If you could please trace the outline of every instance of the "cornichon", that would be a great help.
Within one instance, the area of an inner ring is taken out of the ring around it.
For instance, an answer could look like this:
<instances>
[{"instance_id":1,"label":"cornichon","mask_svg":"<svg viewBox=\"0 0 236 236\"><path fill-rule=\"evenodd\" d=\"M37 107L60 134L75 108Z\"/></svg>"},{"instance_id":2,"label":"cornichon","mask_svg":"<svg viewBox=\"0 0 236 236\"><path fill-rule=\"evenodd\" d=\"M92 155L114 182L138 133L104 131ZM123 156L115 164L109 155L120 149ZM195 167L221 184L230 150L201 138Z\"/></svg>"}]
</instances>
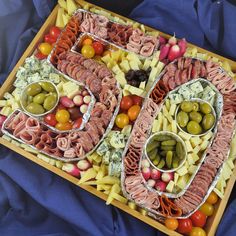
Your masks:
<instances>
[{"instance_id":1,"label":"cornichon","mask_svg":"<svg viewBox=\"0 0 236 236\"><path fill-rule=\"evenodd\" d=\"M154 137L154 140L159 141L166 141L171 140L171 137L167 135L161 135L163 136L158 136Z\"/></svg>"},{"instance_id":2,"label":"cornichon","mask_svg":"<svg viewBox=\"0 0 236 236\"><path fill-rule=\"evenodd\" d=\"M184 158L184 152L182 146L182 145L179 141L176 145L176 153L179 158L182 159Z\"/></svg>"},{"instance_id":3,"label":"cornichon","mask_svg":"<svg viewBox=\"0 0 236 236\"><path fill-rule=\"evenodd\" d=\"M168 151L166 155L166 164L168 168L171 168L172 164L173 152L172 151Z\"/></svg>"},{"instance_id":4,"label":"cornichon","mask_svg":"<svg viewBox=\"0 0 236 236\"><path fill-rule=\"evenodd\" d=\"M177 168L179 165L179 160L177 156L175 156L174 155L172 164L173 168Z\"/></svg>"},{"instance_id":5,"label":"cornichon","mask_svg":"<svg viewBox=\"0 0 236 236\"><path fill-rule=\"evenodd\" d=\"M160 146L160 143L158 142L153 141L152 143L151 141L151 143L147 145L147 152L149 152L156 148Z\"/></svg>"},{"instance_id":6,"label":"cornichon","mask_svg":"<svg viewBox=\"0 0 236 236\"><path fill-rule=\"evenodd\" d=\"M158 150L159 149L156 149L152 150L152 151L148 153L148 155L151 161L152 160L153 161L156 157Z\"/></svg>"},{"instance_id":7,"label":"cornichon","mask_svg":"<svg viewBox=\"0 0 236 236\"><path fill-rule=\"evenodd\" d=\"M175 150L175 146L169 146L165 145L167 146L161 146L161 150L168 151L174 151Z\"/></svg>"},{"instance_id":8,"label":"cornichon","mask_svg":"<svg viewBox=\"0 0 236 236\"><path fill-rule=\"evenodd\" d=\"M176 145L176 141L174 140L169 140L165 141L162 141L161 144L163 146L172 146Z\"/></svg>"},{"instance_id":9,"label":"cornichon","mask_svg":"<svg viewBox=\"0 0 236 236\"><path fill-rule=\"evenodd\" d=\"M163 159L162 158L157 166L157 167L161 169L162 168L165 166L165 160Z\"/></svg>"}]
</instances>

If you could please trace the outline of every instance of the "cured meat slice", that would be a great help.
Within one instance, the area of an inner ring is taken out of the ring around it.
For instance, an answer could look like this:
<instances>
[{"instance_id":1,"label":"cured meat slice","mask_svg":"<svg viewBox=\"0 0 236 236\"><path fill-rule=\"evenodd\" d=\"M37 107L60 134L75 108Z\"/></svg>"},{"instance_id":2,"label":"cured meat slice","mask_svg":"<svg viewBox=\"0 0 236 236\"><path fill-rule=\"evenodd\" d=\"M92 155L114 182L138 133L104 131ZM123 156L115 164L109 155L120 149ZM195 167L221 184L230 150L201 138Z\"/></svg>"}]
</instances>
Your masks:
<instances>
[{"instance_id":1,"label":"cured meat slice","mask_svg":"<svg viewBox=\"0 0 236 236\"><path fill-rule=\"evenodd\" d=\"M25 129L28 131L37 132L41 129L40 126L39 121L37 119L30 117L26 120L25 125Z\"/></svg>"},{"instance_id":2,"label":"cured meat slice","mask_svg":"<svg viewBox=\"0 0 236 236\"><path fill-rule=\"evenodd\" d=\"M57 141L57 146L60 150L65 151L69 149L71 145L71 140L69 138L65 137L60 137L62 138L58 138Z\"/></svg>"}]
</instances>

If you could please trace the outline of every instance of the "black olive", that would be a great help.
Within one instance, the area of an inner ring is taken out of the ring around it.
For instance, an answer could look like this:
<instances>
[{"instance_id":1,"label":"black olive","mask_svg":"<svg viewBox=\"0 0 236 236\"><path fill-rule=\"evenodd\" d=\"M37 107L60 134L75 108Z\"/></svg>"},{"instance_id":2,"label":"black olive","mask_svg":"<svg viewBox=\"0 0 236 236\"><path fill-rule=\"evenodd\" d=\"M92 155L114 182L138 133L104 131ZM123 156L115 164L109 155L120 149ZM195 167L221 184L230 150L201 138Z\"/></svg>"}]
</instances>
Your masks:
<instances>
[{"instance_id":1,"label":"black olive","mask_svg":"<svg viewBox=\"0 0 236 236\"><path fill-rule=\"evenodd\" d=\"M139 87L140 83L140 82L136 80L132 80L128 82L129 84L135 87Z\"/></svg>"},{"instance_id":2,"label":"black olive","mask_svg":"<svg viewBox=\"0 0 236 236\"><path fill-rule=\"evenodd\" d=\"M127 80L131 80L134 79L135 75L135 71L134 70L130 70L126 73L125 77Z\"/></svg>"}]
</instances>

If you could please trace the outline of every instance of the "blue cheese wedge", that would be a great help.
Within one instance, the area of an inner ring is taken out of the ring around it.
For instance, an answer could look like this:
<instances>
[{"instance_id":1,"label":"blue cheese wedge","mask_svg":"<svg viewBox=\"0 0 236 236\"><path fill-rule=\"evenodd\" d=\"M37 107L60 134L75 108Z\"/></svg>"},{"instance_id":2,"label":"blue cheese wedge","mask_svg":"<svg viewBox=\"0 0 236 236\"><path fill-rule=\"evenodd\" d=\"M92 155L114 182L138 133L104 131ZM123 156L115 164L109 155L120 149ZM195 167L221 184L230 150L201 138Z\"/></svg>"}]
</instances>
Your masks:
<instances>
[{"instance_id":1,"label":"blue cheese wedge","mask_svg":"<svg viewBox=\"0 0 236 236\"><path fill-rule=\"evenodd\" d=\"M126 147L125 146L125 144L124 135L119 133L115 133L115 135L114 133L110 139L110 145L115 148L117 149L122 148Z\"/></svg>"},{"instance_id":2,"label":"blue cheese wedge","mask_svg":"<svg viewBox=\"0 0 236 236\"><path fill-rule=\"evenodd\" d=\"M108 171L108 175L110 176L114 176L119 178L120 177L121 169L121 163L115 163L111 162L110 164L109 162Z\"/></svg>"},{"instance_id":3,"label":"blue cheese wedge","mask_svg":"<svg viewBox=\"0 0 236 236\"><path fill-rule=\"evenodd\" d=\"M101 156L102 156L109 150L109 146L110 146L106 140L104 140L97 149L96 151L98 155L99 154Z\"/></svg>"},{"instance_id":4,"label":"blue cheese wedge","mask_svg":"<svg viewBox=\"0 0 236 236\"><path fill-rule=\"evenodd\" d=\"M113 152L112 153L110 159L112 162L121 162L122 155L122 151L118 149Z\"/></svg>"},{"instance_id":5,"label":"blue cheese wedge","mask_svg":"<svg viewBox=\"0 0 236 236\"><path fill-rule=\"evenodd\" d=\"M171 100L172 104L178 104L182 102L184 100L181 94L170 94L169 97L170 101L171 99L172 101Z\"/></svg>"},{"instance_id":6,"label":"blue cheese wedge","mask_svg":"<svg viewBox=\"0 0 236 236\"><path fill-rule=\"evenodd\" d=\"M110 158L111 152L110 151L106 151L105 155L103 155L102 160L103 163L107 165L110 163Z\"/></svg>"},{"instance_id":7,"label":"blue cheese wedge","mask_svg":"<svg viewBox=\"0 0 236 236\"><path fill-rule=\"evenodd\" d=\"M203 90L202 84L198 81L194 83L193 83L189 86L192 91L196 93L194 94L198 94L202 92Z\"/></svg>"}]
</instances>

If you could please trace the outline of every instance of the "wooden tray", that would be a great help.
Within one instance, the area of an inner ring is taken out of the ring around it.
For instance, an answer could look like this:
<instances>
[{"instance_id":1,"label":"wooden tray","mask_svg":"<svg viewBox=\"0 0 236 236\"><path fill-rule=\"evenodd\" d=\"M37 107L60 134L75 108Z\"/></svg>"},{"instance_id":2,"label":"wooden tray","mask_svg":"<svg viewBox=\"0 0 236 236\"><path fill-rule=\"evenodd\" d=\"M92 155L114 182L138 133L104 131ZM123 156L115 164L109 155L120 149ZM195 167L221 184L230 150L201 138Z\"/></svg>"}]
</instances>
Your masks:
<instances>
[{"instance_id":1,"label":"wooden tray","mask_svg":"<svg viewBox=\"0 0 236 236\"><path fill-rule=\"evenodd\" d=\"M57 5L47 19L37 34L8 77L0 89L0 99L2 99L5 92L12 91L16 73L19 67L24 63L25 59L31 55L34 51L36 47L37 43L43 41L44 34L48 32L51 26L55 25L57 13L59 6ZM28 159L37 164L43 167L80 187L85 190L89 192L106 201L108 195L96 190L96 188L90 186L80 185L78 184L79 180L76 178L38 158L34 155L17 146L6 140L0 137L0 144L1 144L18 153L23 157ZM214 215L207 220L207 224L205 228L207 235L214 235L216 231L225 209L231 192L236 179L236 166L230 179L228 180L223 199L218 201L217 205L215 207ZM142 215L139 211L131 209L129 206L122 203L114 199L111 204L135 217L142 221L159 230L169 235L175 236L182 235L174 231L167 229L164 225L153 219L147 216ZM236 71L236 62L233 61L198 47L197 48L199 52L206 53L210 55L218 58L222 60L228 61L233 71ZM82 0L77 0L78 3L83 6L87 4L92 7L96 5L88 3ZM160 35L164 36L169 38L170 36L164 33L160 32ZM112 13L114 15L127 20L128 18ZM156 29L148 27L145 29L154 30ZM96 6L96 8L105 10L103 8ZM196 47L195 45L189 44L187 46L192 46Z\"/></svg>"}]
</instances>

